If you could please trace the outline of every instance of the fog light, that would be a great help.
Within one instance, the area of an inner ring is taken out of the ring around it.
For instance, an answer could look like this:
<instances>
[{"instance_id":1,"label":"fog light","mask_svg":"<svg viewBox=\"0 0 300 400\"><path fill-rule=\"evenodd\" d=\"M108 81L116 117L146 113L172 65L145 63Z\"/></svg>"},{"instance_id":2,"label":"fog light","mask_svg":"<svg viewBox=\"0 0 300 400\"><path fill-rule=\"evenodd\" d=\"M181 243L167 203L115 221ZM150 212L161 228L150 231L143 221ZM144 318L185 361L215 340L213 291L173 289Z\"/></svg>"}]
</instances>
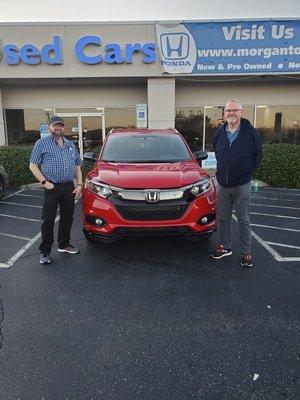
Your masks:
<instances>
[{"instance_id":1,"label":"fog light","mask_svg":"<svg viewBox=\"0 0 300 400\"><path fill-rule=\"evenodd\" d=\"M208 222L208 218L205 216L206 217L202 217L200 220L201 225L202 224L206 224Z\"/></svg>"},{"instance_id":2,"label":"fog light","mask_svg":"<svg viewBox=\"0 0 300 400\"><path fill-rule=\"evenodd\" d=\"M106 225L106 221L102 218L93 216L91 215L87 215L86 218L86 222L89 224L96 225L98 227L102 227Z\"/></svg>"}]
</instances>

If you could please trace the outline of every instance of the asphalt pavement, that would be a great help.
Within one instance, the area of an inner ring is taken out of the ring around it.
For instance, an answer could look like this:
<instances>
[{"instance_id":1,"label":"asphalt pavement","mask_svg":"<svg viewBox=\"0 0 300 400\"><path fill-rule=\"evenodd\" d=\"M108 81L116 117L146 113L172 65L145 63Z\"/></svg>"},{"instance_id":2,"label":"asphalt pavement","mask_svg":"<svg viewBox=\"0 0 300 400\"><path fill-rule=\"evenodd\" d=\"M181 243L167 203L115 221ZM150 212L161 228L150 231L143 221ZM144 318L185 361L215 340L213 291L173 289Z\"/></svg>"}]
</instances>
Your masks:
<instances>
[{"instance_id":1,"label":"asphalt pavement","mask_svg":"<svg viewBox=\"0 0 300 400\"><path fill-rule=\"evenodd\" d=\"M233 219L233 256L217 261L209 259L209 254L219 241L217 232L210 240L195 243L173 238L126 239L109 245L87 243L81 231L81 203L77 202L72 233L72 242L80 247L80 254L73 255L57 253L57 244L53 247L51 264L44 266L39 264L39 234L42 198L42 190L24 190L5 199L0 205L0 325L2 334L0 356L0 399L7 400L83 400L87 399L116 400L256 399L273 400L297 399L299 378L299 228L300 191L264 188L252 196L251 216L253 232L253 254L255 266L251 269L242 269L239 264L240 259L237 226Z\"/></svg>"}]
</instances>

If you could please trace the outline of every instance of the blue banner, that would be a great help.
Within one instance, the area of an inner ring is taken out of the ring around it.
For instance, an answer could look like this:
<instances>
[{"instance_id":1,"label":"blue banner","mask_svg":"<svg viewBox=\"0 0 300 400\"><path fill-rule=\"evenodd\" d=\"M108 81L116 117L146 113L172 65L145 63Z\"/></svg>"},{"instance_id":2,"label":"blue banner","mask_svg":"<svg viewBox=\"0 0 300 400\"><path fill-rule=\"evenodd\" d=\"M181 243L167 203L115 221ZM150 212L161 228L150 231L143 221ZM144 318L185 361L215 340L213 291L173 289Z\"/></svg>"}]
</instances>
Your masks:
<instances>
[{"instance_id":1,"label":"blue banner","mask_svg":"<svg viewBox=\"0 0 300 400\"><path fill-rule=\"evenodd\" d=\"M164 72L173 73L187 73L201 75L250 74L285 73L300 73L300 20L279 21L271 20L269 21L253 21L194 23L188 23L177 25L156 25L157 35L161 66Z\"/></svg>"}]
</instances>

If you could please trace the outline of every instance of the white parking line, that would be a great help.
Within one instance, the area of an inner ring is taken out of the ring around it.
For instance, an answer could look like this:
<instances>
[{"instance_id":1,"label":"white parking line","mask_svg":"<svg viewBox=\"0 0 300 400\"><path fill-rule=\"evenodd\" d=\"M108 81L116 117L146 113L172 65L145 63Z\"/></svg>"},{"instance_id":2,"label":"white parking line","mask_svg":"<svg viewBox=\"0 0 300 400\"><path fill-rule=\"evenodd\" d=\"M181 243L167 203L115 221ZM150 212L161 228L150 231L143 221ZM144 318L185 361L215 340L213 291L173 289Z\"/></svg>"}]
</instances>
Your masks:
<instances>
[{"instance_id":1,"label":"white parking line","mask_svg":"<svg viewBox=\"0 0 300 400\"><path fill-rule=\"evenodd\" d=\"M40 238L41 234L40 232L33 238L24 246L12 257L6 262L4 263L0 263L0 268L8 268L12 267L17 260L25 253L28 248L29 248ZM59 216L57 216L55 220L55 224L59 219Z\"/></svg>"},{"instance_id":2,"label":"white parking line","mask_svg":"<svg viewBox=\"0 0 300 400\"><path fill-rule=\"evenodd\" d=\"M291 207L283 206L269 205L265 204L251 203L251 205L265 207L275 208L286 209L300 210L300 208L298 207Z\"/></svg>"},{"instance_id":3,"label":"white parking line","mask_svg":"<svg viewBox=\"0 0 300 400\"><path fill-rule=\"evenodd\" d=\"M42 220L28 218L22 217L6 214L0 214L0 216L5 217L12 218L16 219L25 220L36 222L40 222Z\"/></svg>"},{"instance_id":4,"label":"white parking line","mask_svg":"<svg viewBox=\"0 0 300 400\"><path fill-rule=\"evenodd\" d=\"M27 249L39 239L40 235L40 233L39 233L32 239L23 247L12 257L5 263L0 263L0 268L10 268L24 253Z\"/></svg>"},{"instance_id":5,"label":"white parking line","mask_svg":"<svg viewBox=\"0 0 300 400\"><path fill-rule=\"evenodd\" d=\"M266 228L282 230L287 231L296 232L300 232L300 230L295 229L287 228L280 227L267 225L259 224L255 224L251 223L251 226L262 227Z\"/></svg>"},{"instance_id":6,"label":"white parking line","mask_svg":"<svg viewBox=\"0 0 300 400\"><path fill-rule=\"evenodd\" d=\"M0 268L8 268L12 267L15 263L31 246L41 237L41 233L39 233L33 238L24 246L12 257L6 262L4 263L0 263ZM60 218L59 214L56 218L54 223L56 223ZM75 204L79 201L77 200L76 199Z\"/></svg>"},{"instance_id":7,"label":"white parking line","mask_svg":"<svg viewBox=\"0 0 300 400\"><path fill-rule=\"evenodd\" d=\"M28 197L39 198L43 199L43 196L32 195L20 193L14 194L17 196Z\"/></svg>"},{"instance_id":8,"label":"white parking line","mask_svg":"<svg viewBox=\"0 0 300 400\"><path fill-rule=\"evenodd\" d=\"M18 191L4 197L3 196L2 203L3 201L4 200L13 196L22 192L24 189L22 189Z\"/></svg>"},{"instance_id":9,"label":"white parking line","mask_svg":"<svg viewBox=\"0 0 300 400\"><path fill-rule=\"evenodd\" d=\"M15 238L24 240L28 241L32 240L30 238L19 236L5 233L1 232L0 233L1 236L6 236Z\"/></svg>"},{"instance_id":10,"label":"white parking line","mask_svg":"<svg viewBox=\"0 0 300 400\"><path fill-rule=\"evenodd\" d=\"M254 232L252 230L252 236L273 256L276 261L283 262L296 261L300 261L300 257L284 257L282 256L276 251L266 242L258 235ZM269 229L270 226L261 225L255 224L251 224L251 226L261 226L268 227ZM234 215L233 214L233 218L237 223L237 217ZM284 228L280 228L276 227L276 229L284 229L289 230L291 229Z\"/></svg>"},{"instance_id":11,"label":"white parking line","mask_svg":"<svg viewBox=\"0 0 300 400\"><path fill-rule=\"evenodd\" d=\"M286 244L271 242L267 241L266 243L272 245L283 247L296 249L300 249L300 246L286 245Z\"/></svg>"},{"instance_id":12,"label":"white parking line","mask_svg":"<svg viewBox=\"0 0 300 400\"><path fill-rule=\"evenodd\" d=\"M265 216L276 217L280 218L293 219L300 220L300 217L287 216L283 215L269 214L254 212L250 212L250 214L257 215Z\"/></svg>"},{"instance_id":13,"label":"white parking line","mask_svg":"<svg viewBox=\"0 0 300 400\"><path fill-rule=\"evenodd\" d=\"M283 261L283 257L273 249L259 236L254 232L252 230L252 235L267 251L278 261ZM233 219L237 222L238 222L237 218L234 214L233 216ZM252 223L251 225L253 225Z\"/></svg>"},{"instance_id":14,"label":"white parking line","mask_svg":"<svg viewBox=\"0 0 300 400\"><path fill-rule=\"evenodd\" d=\"M295 192L298 192L300 196L300 190L298 189L294 189L280 188L276 188L276 189L268 187L264 187L263 191L274 192L277 194L282 194L280 193L277 192L281 191L279 192L284 192L283 194L298 194Z\"/></svg>"},{"instance_id":15,"label":"white parking line","mask_svg":"<svg viewBox=\"0 0 300 400\"><path fill-rule=\"evenodd\" d=\"M12 202L1 201L1 203L6 204L15 205L29 207L39 208L43 208L42 206L32 205L25 204Z\"/></svg>"},{"instance_id":16,"label":"white parking line","mask_svg":"<svg viewBox=\"0 0 300 400\"><path fill-rule=\"evenodd\" d=\"M300 200L285 199L283 200L284 199L274 198L269 197L257 196L253 196L252 199L259 199L257 198L261 199L272 200L288 202L300 203Z\"/></svg>"}]
</instances>

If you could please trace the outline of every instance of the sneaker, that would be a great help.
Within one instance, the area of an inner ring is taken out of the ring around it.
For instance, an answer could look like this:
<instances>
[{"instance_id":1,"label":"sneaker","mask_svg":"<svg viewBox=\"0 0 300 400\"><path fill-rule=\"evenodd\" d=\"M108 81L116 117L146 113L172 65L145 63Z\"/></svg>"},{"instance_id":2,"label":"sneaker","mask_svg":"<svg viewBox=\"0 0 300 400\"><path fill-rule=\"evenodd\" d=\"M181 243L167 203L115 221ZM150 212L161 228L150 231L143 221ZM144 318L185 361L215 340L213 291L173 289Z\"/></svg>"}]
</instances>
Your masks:
<instances>
[{"instance_id":1,"label":"sneaker","mask_svg":"<svg viewBox=\"0 0 300 400\"><path fill-rule=\"evenodd\" d=\"M223 245L220 245L214 252L210 254L210 257L214 259L219 259L227 256L231 256L232 254L232 253L231 249L225 249Z\"/></svg>"},{"instance_id":2,"label":"sneaker","mask_svg":"<svg viewBox=\"0 0 300 400\"><path fill-rule=\"evenodd\" d=\"M58 252L66 252L70 254L75 254L79 253L79 248L77 248L71 245L66 246L68 247L62 248L58 248Z\"/></svg>"},{"instance_id":3,"label":"sneaker","mask_svg":"<svg viewBox=\"0 0 300 400\"><path fill-rule=\"evenodd\" d=\"M41 254L40 257L40 263L43 264L49 264L51 261L49 257L49 255L47 255Z\"/></svg>"},{"instance_id":4,"label":"sneaker","mask_svg":"<svg viewBox=\"0 0 300 400\"><path fill-rule=\"evenodd\" d=\"M252 257L250 253L244 253L246 254L242 254L241 261L241 263L240 263L242 267L251 267L253 266L252 261Z\"/></svg>"}]
</instances>

